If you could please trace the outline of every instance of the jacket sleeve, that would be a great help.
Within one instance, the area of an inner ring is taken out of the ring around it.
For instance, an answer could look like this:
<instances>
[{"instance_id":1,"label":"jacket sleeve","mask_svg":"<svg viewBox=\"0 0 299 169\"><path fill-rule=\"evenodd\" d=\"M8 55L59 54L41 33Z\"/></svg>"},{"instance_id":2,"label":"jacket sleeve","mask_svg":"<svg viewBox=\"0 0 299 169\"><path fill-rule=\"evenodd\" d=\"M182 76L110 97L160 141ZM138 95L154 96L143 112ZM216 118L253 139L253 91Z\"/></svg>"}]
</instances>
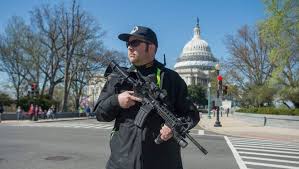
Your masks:
<instances>
[{"instance_id":1,"label":"jacket sleeve","mask_svg":"<svg viewBox=\"0 0 299 169\"><path fill-rule=\"evenodd\" d=\"M187 86L184 80L178 75L177 74L176 80L177 78L178 85L176 85L177 96L176 97L177 99L175 105L176 112L179 112L179 115L183 122L186 122L188 125L188 130L196 126L198 123L200 119L198 111L194 104L192 103L188 97L188 91Z\"/></svg>"},{"instance_id":2,"label":"jacket sleeve","mask_svg":"<svg viewBox=\"0 0 299 169\"><path fill-rule=\"evenodd\" d=\"M96 115L97 120L100 121L104 121L109 122L114 120L118 114L120 108L118 100L118 92L117 94L115 90L115 86L118 82L118 79L113 77L107 81L104 86L102 90L94 108L93 111Z\"/></svg>"}]
</instances>

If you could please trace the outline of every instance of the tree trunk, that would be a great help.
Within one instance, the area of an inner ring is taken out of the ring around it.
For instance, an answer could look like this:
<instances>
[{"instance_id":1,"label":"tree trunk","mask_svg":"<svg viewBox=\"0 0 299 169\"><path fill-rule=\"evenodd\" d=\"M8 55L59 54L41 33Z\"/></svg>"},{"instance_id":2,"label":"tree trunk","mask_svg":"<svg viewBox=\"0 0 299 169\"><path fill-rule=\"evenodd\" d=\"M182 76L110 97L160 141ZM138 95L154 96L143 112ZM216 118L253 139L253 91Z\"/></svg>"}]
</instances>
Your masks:
<instances>
[{"instance_id":1,"label":"tree trunk","mask_svg":"<svg viewBox=\"0 0 299 169\"><path fill-rule=\"evenodd\" d=\"M50 85L48 93L50 99L54 98L53 97L55 85L51 82L50 81Z\"/></svg>"},{"instance_id":2,"label":"tree trunk","mask_svg":"<svg viewBox=\"0 0 299 169\"><path fill-rule=\"evenodd\" d=\"M70 81L69 77L70 79L69 74L69 63L66 63L66 65L64 75L65 79L64 77L64 92L63 99L62 110L63 112L67 112L68 110L68 105L67 107L68 102L69 88L69 81Z\"/></svg>"}]
</instances>

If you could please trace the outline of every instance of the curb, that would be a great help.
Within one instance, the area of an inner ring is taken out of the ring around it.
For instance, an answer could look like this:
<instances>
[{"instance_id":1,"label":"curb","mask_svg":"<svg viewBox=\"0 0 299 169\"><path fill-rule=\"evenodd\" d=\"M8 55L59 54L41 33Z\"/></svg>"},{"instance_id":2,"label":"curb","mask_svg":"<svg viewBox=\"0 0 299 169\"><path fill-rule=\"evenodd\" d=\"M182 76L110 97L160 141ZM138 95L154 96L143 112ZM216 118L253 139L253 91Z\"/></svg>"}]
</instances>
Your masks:
<instances>
[{"instance_id":1,"label":"curb","mask_svg":"<svg viewBox=\"0 0 299 169\"><path fill-rule=\"evenodd\" d=\"M67 121L74 121L81 120L94 119L92 118L88 118L84 117L82 118L72 118L62 119L64 118L59 119L55 119L51 120L51 119L49 120L35 121L32 122L39 123L47 123L52 122Z\"/></svg>"}]
</instances>

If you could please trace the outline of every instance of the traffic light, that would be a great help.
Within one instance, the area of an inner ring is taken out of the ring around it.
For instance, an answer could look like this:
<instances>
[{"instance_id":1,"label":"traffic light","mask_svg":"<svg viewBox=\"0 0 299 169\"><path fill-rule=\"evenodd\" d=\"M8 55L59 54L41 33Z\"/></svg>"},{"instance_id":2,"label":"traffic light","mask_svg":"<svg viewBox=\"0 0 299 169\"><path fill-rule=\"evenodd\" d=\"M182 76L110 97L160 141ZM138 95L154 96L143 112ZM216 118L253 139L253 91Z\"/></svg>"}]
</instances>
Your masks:
<instances>
[{"instance_id":1,"label":"traffic light","mask_svg":"<svg viewBox=\"0 0 299 169\"><path fill-rule=\"evenodd\" d=\"M224 85L223 88L223 95L227 95L228 86L226 85Z\"/></svg>"},{"instance_id":2,"label":"traffic light","mask_svg":"<svg viewBox=\"0 0 299 169\"><path fill-rule=\"evenodd\" d=\"M217 76L218 84L218 91L221 90L223 77L220 75Z\"/></svg>"},{"instance_id":3,"label":"traffic light","mask_svg":"<svg viewBox=\"0 0 299 169\"><path fill-rule=\"evenodd\" d=\"M31 87L32 92L36 90L37 86L37 84L35 83L33 83L32 82Z\"/></svg>"}]
</instances>

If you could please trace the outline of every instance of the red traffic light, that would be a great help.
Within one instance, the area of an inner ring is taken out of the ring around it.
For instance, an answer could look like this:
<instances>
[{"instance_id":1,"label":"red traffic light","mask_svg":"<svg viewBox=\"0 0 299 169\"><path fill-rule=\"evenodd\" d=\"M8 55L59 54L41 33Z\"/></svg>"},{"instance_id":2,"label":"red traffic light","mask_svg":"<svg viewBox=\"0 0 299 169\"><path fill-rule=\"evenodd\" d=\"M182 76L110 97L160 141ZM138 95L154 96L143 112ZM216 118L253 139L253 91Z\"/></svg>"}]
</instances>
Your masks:
<instances>
[{"instance_id":1,"label":"red traffic light","mask_svg":"<svg viewBox=\"0 0 299 169\"><path fill-rule=\"evenodd\" d=\"M218 81L222 81L223 79L221 75L218 75L217 78Z\"/></svg>"},{"instance_id":2,"label":"red traffic light","mask_svg":"<svg viewBox=\"0 0 299 169\"><path fill-rule=\"evenodd\" d=\"M31 89L32 91L36 90L37 86L37 84L36 83L32 83L31 85Z\"/></svg>"}]
</instances>

